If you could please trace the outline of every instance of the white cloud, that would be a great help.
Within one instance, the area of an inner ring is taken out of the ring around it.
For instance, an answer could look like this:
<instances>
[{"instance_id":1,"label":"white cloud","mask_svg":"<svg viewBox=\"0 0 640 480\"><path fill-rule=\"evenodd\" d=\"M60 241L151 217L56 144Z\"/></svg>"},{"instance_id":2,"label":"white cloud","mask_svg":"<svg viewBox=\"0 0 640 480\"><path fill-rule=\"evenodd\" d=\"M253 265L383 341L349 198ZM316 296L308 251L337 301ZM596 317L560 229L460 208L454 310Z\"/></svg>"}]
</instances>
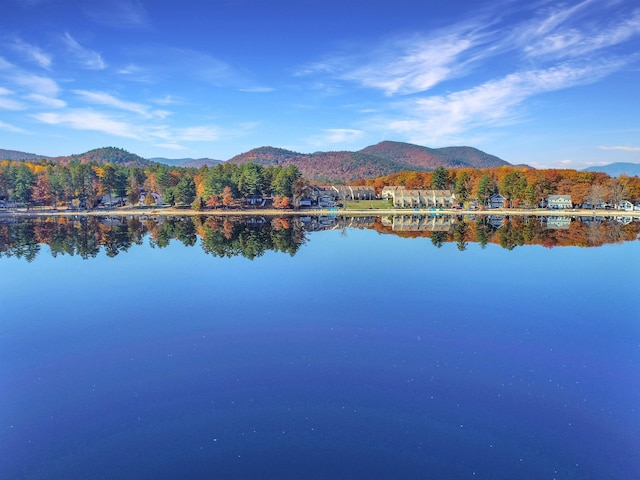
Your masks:
<instances>
[{"instance_id":1,"label":"white cloud","mask_svg":"<svg viewBox=\"0 0 640 480\"><path fill-rule=\"evenodd\" d=\"M36 75L19 73L12 79L15 83L24 87L36 94L44 96L53 97L57 96L60 90L60 89L56 81L50 78Z\"/></svg>"},{"instance_id":2,"label":"white cloud","mask_svg":"<svg viewBox=\"0 0 640 480\"><path fill-rule=\"evenodd\" d=\"M15 38L12 44L12 48L20 53L30 60L34 62L42 68L49 69L52 64L52 56L36 46L25 42L19 38Z\"/></svg>"},{"instance_id":3,"label":"white cloud","mask_svg":"<svg viewBox=\"0 0 640 480\"><path fill-rule=\"evenodd\" d=\"M323 130L322 143L343 143L352 142L358 140L364 136L364 132L361 130L357 130L346 128L327 128L329 129Z\"/></svg>"},{"instance_id":4,"label":"white cloud","mask_svg":"<svg viewBox=\"0 0 640 480\"><path fill-rule=\"evenodd\" d=\"M106 68L106 64L99 53L84 47L77 42L67 31L63 36L63 40L69 51L76 59L76 60L86 68L93 70L102 70Z\"/></svg>"},{"instance_id":5,"label":"white cloud","mask_svg":"<svg viewBox=\"0 0 640 480\"><path fill-rule=\"evenodd\" d=\"M439 31L427 38L415 36L389 42L373 47L371 53L361 54L340 54L301 68L296 75L326 74L370 88L379 90L390 96L397 95L413 94L427 91L446 80L462 75L468 62L476 61L479 57L476 49L487 41L486 35L479 32L477 27L470 24L454 25L449 31Z\"/></svg>"},{"instance_id":6,"label":"white cloud","mask_svg":"<svg viewBox=\"0 0 640 480\"><path fill-rule=\"evenodd\" d=\"M607 64L580 66L564 65L541 70L533 70L514 73L467 90L458 91L449 94L416 99L399 105L402 112L402 119L383 119L381 127L402 134L417 143L440 143L443 139L480 127L510 124L517 119L518 108L526 100L535 95L593 82L619 68L619 62L613 61Z\"/></svg>"},{"instance_id":7,"label":"white cloud","mask_svg":"<svg viewBox=\"0 0 640 480\"><path fill-rule=\"evenodd\" d=\"M87 13L94 21L106 25L119 28L138 28L148 26L149 22L148 15L141 1L133 0L118 0L107 2L103 0L96 0L88 3L86 7Z\"/></svg>"},{"instance_id":8,"label":"white cloud","mask_svg":"<svg viewBox=\"0 0 640 480\"><path fill-rule=\"evenodd\" d=\"M66 107L67 103L60 99L53 97L43 95L34 93L26 97L31 100L46 106L54 108L62 108Z\"/></svg>"},{"instance_id":9,"label":"white cloud","mask_svg":"<svg viewBox=\"0 0 640 480\"><path fill-rule=\"evenodd\" d=\"M462 55L476 45L476 40L470 36L455 35L427 40L422 40L402 46L382 59L344 73L343 78L358 82L364 86L382 90L386 95L403 94L410 94L427 91L438 84L460 74L460 66L464 63Z\"/></svg>"},{"instance_id":10,"label":"white cloud","mask_svg":"<svg viewBox=\"0 0 640 480\"><path fill-rule=\"evenodd\" d=\"M97 131L121 137L139 139L141 137L136 133L136 128L129 124L112 118L104 114L88 110L75 109L60 113L55 113L51 112L36 114L32 116L43 123L54 125L64 125L79 130L88 130Z\"/></svg>"},{"instance_id":11,"label":"white cloud","mask_svg":"<svg viewBox=\"0 0 640 480\"><path fill-rule=\"evenodd\" d=\"M22 103L12 98L6 98L11 95L15 95L16 93L3 87L0 87L0 109L11 110L22 110L26 108Z\"/></svg>"},{"instance_id":12,"label":"white cloud","mask_svg":"<svg viewBox=\"0 0 640 480\"><path fill-rule=\"evenodd\" d=\"M180 141L195 141L199 142L204 141L214 141L220 139L220 128L213 126L199 126L195 127L190 127L176 130L175 138Z\"/></svg>"},{"instance_id":13,"label":"white cloud","mask_svg":"<svg viewBox=\"0 0 640 480\"><path fill-rule=\"evenodd\" d=\"M162 144L156 144L155 146L167 149L174 150L184 150L187 148L183 146L175 143L164 143Z\"/></svg>"},{"instance_id":14,"label":"white cloud","mask_svg":"<svg viewBox=\"0 0 640 480\"><path fill-rule=\"evenodd\" d=\"M601 150L615 151L619 151L634 152L640 151L640 147L632 146L598 146L597 148Z\"/></svg>"},{"instance_id":15,"label":"white cloud","mask_svg":"<svg viewBox=\"0 0 640 480\"><path fill-rule=\"evenodd\" d=\"M0 122L0 129L9 131L13 133L28 133L28 132L22 129L6 123L1 121Z\"/></svg>"},{"instance_id":16,"label":"white cloud","mask_svg":"<svg viewBox=\"0 0 640 480\"><path fill-rule=\"evenodd\" d=\"M255 93L267 93L275 91L275 89L270 87L261 87L257 86L259 87L253 87L243 88L237 89L242 92Z\"/></svg>"},{"instance_id":17,"label":"white cloud","mask_svg":"<svg viewBox=\"0 0 640 480\"><path fill-rule=\"evenodd\" d=\"M164 97L153 100L153 102L159 105L168 105L175 104L176 102L174 98L173 99L171 95L167 95Z\"/></svg>"},{"instance_id":18,"label":"white cloud","mask_svg":"<svg viewBox=\"0 0 640 480\"><path fill-rule=\"evenodd\" d=\"M91 103L103 105L138 114L146 118L151 118L153 115L148 106L133 102L124 101L104 92L94 92L83 90L74 90L73 92L87 101Z\"/></svg>"},{"instance_id":19,"label":"white cloud","mask_svg":"<svg viewBox=\"0 0 640 480\"><path fill-rule=\"evenodd\" d=\"M553 56L557 58L576 57L623 43L640 34L640 11L630 13L630 17L609 19L608 15L603 15L601 20L605 20L609 23L597 22L589 22L579 27L575 26L564 26L559 22L555 22L554 27L545 35L536 36L528 40L527 45L524 50L529 57Z\"/></svg>"}]
</instances>

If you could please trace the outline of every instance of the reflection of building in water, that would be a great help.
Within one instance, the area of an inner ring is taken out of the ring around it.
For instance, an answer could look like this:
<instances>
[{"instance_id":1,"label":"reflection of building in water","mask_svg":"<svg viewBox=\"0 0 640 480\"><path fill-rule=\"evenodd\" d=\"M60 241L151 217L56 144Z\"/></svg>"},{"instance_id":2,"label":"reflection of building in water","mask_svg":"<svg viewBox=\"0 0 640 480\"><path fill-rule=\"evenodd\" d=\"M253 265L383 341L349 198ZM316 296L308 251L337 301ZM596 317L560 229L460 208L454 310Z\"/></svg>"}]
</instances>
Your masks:
<instances>
[{"instance_id":1,"label":"reflection of building in water","mask_svg":"<svg viewBox=\"0 0 640 480\"><path fill-rule=\"evenodd\" d=\"M505 221L505 216L503 215L488 215L487 218L487 223L492 227L495 229L498 229L504 225Z\"/></svg>"},{"instance_id":2,"label":"reflection of building in water","mask_svg":"<svg viewBox=\"0 0 640 480\"><path fill-rule=\"evenodd\" d=\"M634 218L630 216L625 216L623 217L615 217L615 220L623 225L627 225L633 222L634 220Z\"/></svg>"},{"instance_id":3,"label":"reflection of building in water","mask_svg":"<svg viewBox=\"0 0 640 480\"><path fill-rule=\"evenodd\" d=\"M569 229L571 222L571 217L567 216L549 216L545 218L546 229Z\"/></svg>"},{"instance_id":4,"label":"reflection of building in water","mask_svg":"<svg viewBox=\"0 0 640 480\"><path fill-rule=\"evenodd\" d=\"M431 216L421 215L394 215L396 216L382 218L382 224L387 227L391 227L393 231L437 231L448 232L453 224L453 217L446 215Z\"/></svg>"},{"instance_id":5,"label":"reflection of building in water","mask_svg":"<svg viewBox=\"0 0 640 480\"><path fill-rule=\"evenodd\" d=\"M415 189L411 190L407 189L403 186L392 186L383 188L381 195L382 199L391 199L393 203L394 207L405 207L416 208L420 207L443 208L448 208L453 206L455 202L455 195L448 190L425 190Z\"/></svg>"},{"instance_id":6,"label":"reflection of building in water","mask_svg":"<svg viewBox=\"0 0 640 480\"><path fill-rule=\"evenodd\" d=\"M372 216L345 217L329 216L305 216L299 218L306 231L316 231L347 228L362 228L371 227L375 222L376 217Z\"/></svg>"}]
</instances>

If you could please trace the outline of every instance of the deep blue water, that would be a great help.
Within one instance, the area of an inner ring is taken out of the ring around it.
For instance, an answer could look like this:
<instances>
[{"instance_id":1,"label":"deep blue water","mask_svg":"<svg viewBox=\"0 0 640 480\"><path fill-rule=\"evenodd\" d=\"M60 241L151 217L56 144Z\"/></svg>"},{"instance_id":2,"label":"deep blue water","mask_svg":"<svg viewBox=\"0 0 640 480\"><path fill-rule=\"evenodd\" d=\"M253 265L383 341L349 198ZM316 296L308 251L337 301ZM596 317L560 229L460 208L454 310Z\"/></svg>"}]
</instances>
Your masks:
<instances>
[{"instance_id":1,"label":"deep blue water","mask_svg":"<svg viewBox=\"0 0 640 480\"><path fill-rule=\"evenodd\" d=\"M473 243L462 253L452 242L436 250L428 239L404 239L367 230L314 232L294 257L270 251L252 261L242 257L217 258L176 242L163 249L138 246L113 258L40 255L32 264L15 258L0 258L0 479L345 478L504 479L640 479L640 241L591 248L523 246L510 251L491 244L484 249Z\"/></svg>"}]
</instances>

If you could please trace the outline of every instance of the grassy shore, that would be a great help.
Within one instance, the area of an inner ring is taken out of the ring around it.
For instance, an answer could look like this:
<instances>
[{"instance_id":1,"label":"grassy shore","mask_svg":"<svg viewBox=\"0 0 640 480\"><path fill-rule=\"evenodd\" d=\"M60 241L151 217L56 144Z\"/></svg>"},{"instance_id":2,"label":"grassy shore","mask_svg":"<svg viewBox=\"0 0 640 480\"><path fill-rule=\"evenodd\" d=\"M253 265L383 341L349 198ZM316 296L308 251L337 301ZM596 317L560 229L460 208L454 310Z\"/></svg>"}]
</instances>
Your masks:
<instances>
[{"instance_id":1,"label":"grassy shore","mask_svg":"<svg viewBox=\"0 0 640 480\"><path fill-rule=\"evenodd\" d=\"M163 207L122 207L114 209L76 210L67 209L35 208L26 209L0 210L0 215L7 216L15 215L22 216L186 216L210 215L285 216L291 215L306 216L338 215L343 216L429 215L506 215L537 216L567 216L634 217L640 219L640 211L629 212L617 210L593 210L571 209L559 210L537 209L488 209L484 210L446 209L436 209L384 208L347 204L346 208L338 209L312 209L290 210L264 209L221 209L196 211L189 208Z\"/></svg>"}]
</instances>

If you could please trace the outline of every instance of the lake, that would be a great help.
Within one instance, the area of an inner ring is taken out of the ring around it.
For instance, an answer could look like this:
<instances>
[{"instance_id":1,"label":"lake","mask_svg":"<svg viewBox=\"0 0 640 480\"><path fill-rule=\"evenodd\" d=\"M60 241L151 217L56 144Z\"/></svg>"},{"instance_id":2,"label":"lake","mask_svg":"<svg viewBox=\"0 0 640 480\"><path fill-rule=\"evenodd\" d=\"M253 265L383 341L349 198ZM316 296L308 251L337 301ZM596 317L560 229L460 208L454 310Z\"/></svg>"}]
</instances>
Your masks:
<instances>
[{"instance_id":1,"label":"lake","mask_svg":"<svg viewBox=\"0 0 640 480\"><path fill-rule=\"evenodd\" d=\"M409 216L384 218L288 217L101 218L65 217L30 219L0 217L0 478L7 479L339 478L466 479L640 479L640 262L639 221L629 220Z\"/></svg>"}]
</instances>

